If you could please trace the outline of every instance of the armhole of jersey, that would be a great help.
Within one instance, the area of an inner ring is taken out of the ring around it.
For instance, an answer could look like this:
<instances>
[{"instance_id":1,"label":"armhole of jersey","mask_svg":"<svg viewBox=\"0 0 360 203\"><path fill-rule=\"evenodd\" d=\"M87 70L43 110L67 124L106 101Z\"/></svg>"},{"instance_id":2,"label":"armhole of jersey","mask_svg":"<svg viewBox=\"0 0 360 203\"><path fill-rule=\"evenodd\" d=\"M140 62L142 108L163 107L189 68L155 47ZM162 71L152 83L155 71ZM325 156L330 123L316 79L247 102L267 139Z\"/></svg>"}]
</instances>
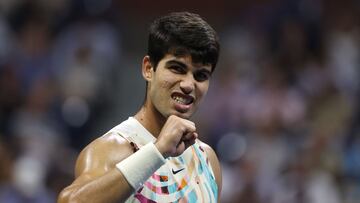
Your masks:
<instances>
[{"instance_id":1,"label":"armhole of jersey","mask_svg":"<svg viewBox=\"0 0 360 203\"><path fill-rule=\"evenodd\" d=\"M126 136L122 134L119 132L112 132L120 136L126 140L132 147L134 152L138 151L139 149L138 145L137 145L131 137L132 136Z\"/></svg>"}]
</instances>

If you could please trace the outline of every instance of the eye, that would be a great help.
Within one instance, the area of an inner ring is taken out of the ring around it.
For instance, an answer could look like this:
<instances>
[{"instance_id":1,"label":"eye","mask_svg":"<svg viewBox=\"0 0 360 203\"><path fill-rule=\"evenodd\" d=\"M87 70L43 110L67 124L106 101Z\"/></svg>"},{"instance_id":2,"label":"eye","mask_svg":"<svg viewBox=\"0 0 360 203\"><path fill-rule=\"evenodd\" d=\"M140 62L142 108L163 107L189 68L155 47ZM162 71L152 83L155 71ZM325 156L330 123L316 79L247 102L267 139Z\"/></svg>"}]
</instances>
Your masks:
<instances>
[{"instance_id":1,"label":"eye","mask_svg":"<svg viewBox=\"0 0 360 203\"><path fill-rule=\"evenodd\" d=\"M210 72L206 71L199 71L195 73L194 76L195 80L199 81L197 82L202 82L208 80L209 80L209 79L211 76Z\"/></svg>"},{"instance_id":2,"label":"eye","mask_svg":"<svg viewBox=\"0 0 360 203\"><path fill-rule=\"evenodd\" d=\"M168 68L175 73L177 73L182 74L186 72L186 71L183 67L175 65L173 65Z\"/></svg>"}]
</instances>

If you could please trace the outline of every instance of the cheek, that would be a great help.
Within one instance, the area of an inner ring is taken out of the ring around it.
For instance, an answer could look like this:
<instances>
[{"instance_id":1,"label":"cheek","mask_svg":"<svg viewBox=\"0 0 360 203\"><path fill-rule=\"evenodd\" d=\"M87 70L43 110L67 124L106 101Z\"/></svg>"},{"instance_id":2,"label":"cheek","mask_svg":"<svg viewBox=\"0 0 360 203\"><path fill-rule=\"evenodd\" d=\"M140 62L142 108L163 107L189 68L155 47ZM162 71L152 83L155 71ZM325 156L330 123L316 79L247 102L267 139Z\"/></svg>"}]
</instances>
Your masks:
<instances>
[{"instance_id":1,"label":"cheek","mask_svg":"<svg viewBox=\"0 0 360 203\"><path fill-rule=\"evenodd\" d=\"M161 80L160 81L160 85L159 83L160 88L167 89L169 89L176 83L177 79L177 78L172 76L172 75L164 73L162 76Z\"/></svg>"},{"instance_id":2,"label":"cheek","mask_svg":"<svg viewBox=\"0 0 360 203\"><path fill-rule=\"evenodd\" d=\"M171 86L171 82L169 80L165 80L161 82L160 85L161 88L169 88Z\"/></svg>"},{"instance_id":3,"label":"cheek","mask_svg":"<svg viewBox=\"0 0 360 203\"><path fill-rule=\"evenodd\" d=\"M199 85L198 86L197 97L201 99L205 96L208 90L208 84L201 84Z\"/></svg>"}]
</instances>

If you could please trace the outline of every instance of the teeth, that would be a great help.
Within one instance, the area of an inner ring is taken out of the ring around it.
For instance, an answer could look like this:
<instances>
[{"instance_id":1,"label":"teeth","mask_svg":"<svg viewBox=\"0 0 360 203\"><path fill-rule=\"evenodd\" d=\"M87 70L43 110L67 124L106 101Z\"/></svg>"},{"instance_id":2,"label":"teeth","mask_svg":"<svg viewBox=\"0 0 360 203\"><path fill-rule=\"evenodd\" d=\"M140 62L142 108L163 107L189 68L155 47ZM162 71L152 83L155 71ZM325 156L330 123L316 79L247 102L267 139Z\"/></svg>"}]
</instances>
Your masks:
<instances>
[{"instance_id":1,"label":"teeth","mask_svg":"<svg viewBox=\"0 0 360 203\"><path fill-rule=\"evenodd\" d=\"M189 102L184 98L175 96L175 97L172 98L177 102L181 104L186 104Z\"/></svg>"}]
</instances>

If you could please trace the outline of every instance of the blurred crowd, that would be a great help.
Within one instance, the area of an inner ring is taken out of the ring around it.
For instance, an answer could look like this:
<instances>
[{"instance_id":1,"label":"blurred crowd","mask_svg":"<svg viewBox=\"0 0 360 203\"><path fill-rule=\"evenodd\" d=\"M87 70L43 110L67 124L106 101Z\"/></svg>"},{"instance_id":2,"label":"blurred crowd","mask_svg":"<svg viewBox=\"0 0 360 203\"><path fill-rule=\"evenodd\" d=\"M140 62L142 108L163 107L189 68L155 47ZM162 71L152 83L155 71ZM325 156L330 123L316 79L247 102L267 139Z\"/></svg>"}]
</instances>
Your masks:
<instances>
[{"instance_id":1,"label":"blurred crowd","mask_svg":"<svg viewBox=\"0 0 360 203\"><path fill-rule=\"evenodd\" d=\"M194 117L201 139L211 145L216 151L222 164L223 176L222 203L242 202L254 203L360 203L360 3L355 0L339 1L307 0L251 2L240 12L221 17L223 22L216 21L214 27L219 33L222 47L220 60L210 84L210 89L200 109ZM128 33L135 30L126 25L127 19L120 15L115 1L72 0L1 0L0 5L0 203L34 202L39 203L55 202L58 192L73 180L75 159L84 146L135 112L143 100L145 85L140 76L141 57L145 54L146 44L137 43L139 33ZM217 16L215 12L210 17L204 16L211 23ZM127 48L129 44L139 44L137 48ZM143 33L142 37L145 43L147 35ZM148 23L137 25L146 28Z\"/></svg>"}]
</instances>

